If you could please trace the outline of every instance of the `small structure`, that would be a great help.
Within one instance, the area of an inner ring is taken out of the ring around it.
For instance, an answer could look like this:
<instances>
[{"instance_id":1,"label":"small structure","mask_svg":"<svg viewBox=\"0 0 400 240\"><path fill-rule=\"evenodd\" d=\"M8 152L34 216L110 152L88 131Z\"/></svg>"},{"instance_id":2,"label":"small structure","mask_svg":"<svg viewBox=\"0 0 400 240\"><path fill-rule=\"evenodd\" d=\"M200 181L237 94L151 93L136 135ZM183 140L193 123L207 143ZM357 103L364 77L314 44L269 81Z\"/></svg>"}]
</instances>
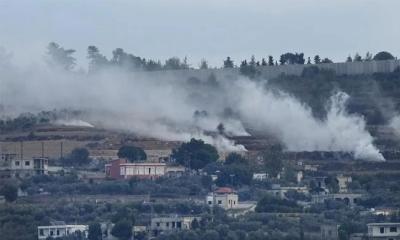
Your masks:
<instances>
[{"instance_id":1,"label":"small structure","mask_svg":"<svg viewBox=\"0 0 400 240\"><path fill-rule=\"evenodd\" d=\"M305 186L293 186L283 187L278 184L273 184L270 190L266 190L269 194L279 198L286 198L286 193L290 191L295 191L299 193L308 194L309 194L309 191L307 187Z\"/></svg>"},{"instance_id":2,"label":"small structure","mask_svg":"<svg viewBox=\"0 0 400 240\"><path fill-rule=\"evenodd\" d=\"M67 225L63 222L56 221L51 223L53 225L47 226L38 226L38 239L40 240L44 240L48 238L58 238L70 235L75 235L82 236L86 238L87 238L88 234L88 225Z\"/></svg>"},{"instance_id":3,"label":"small structure","mask_svg":"<svg viewBox=\"0 0 400 240\"><path fill-rule=\"evenodd\" d=\"M321 239L326 240L337 240L339 239L338 228L339 230L339 225L335 224L329 224L331 225L325 224L327 225L321 225L320 230L321 235Z\"/></svg>"},{"instance_id":4,"label":"small structure","mask_svg":"<svg viewBox=\"0 0 400 240\"><path fill-rule=\"evenodd\" d=\"M159 234L167 233L173 231L188 230L192 229L193 223L195 221L200 222L201 218L202 217L190 216L184 216L174 215L176 216L156 217L152 218L151 220L150 231L152 236L155 237L161 235Z\"/></svg>"},{"instance_id":5,"label":"small structure","mask_svg":"<svg viewBox=\"0 0 400 240\"><path fill-rule=\"evenodd\" d=\"M107 177L114 179L129 179L134 177L142 179L156 179L163 176L171 174L173 176L175 176L183 173L185 169L183 167L175 166L170 166L165 163L141 162L137 162L131 163L124 159L116 159L105 165L105 172Z\"/></svg>"},{"instance_id":6,"label":"small structure","mask_svg":"<svg viewBox=\"0 0 400 240\"><path fill-rule=\"evenodd\" d=\"M267 178L267 174L265 173L253 173L253 180L262 181L266 180Z\"/></svg>"},{"instance_id":7,"label":"small structure","mask_svg":"<svg viewBox=\"0 0 400 240\"><path fill-rule=\"evenodd\" d=\"M115 224L110 222L104 222L100 224L102 233L102 240L119 240L111 234L112 228L113 228Z\"/></svg>"},{"instance_id":8,"label":"small structure","mask_svg":"<svg viewBox=\"0 0 400 240\"><path fill-rule=\"evenodd\" d=\"M341 174L336 177L336 178L338 182L339 189L339 193L347 193L348 191L348 184L352 182L352 177L350 176L345 176L342 174Z\"/></svg>"},{"instance_id":9,"label":"small structure","mask_svg":"<svg viewBox=\"0 0 400 240\"><path fill-rule=\"evenodd\" d=\"M368 233L367 235L369 240L399 240L400 238L400 223L370 223L368 224L367 225L368 229Z\"/></svg>"},{"instance_id":10,"label":"small structure","mask_svg":"<svg viewBox=\"0 0 400 240\"><path fill-rule=\"evenodd\" d=\"M377 208L375 209L371 209L372 214L377 215L385 216L396 215L400 213L399 209L397 208Z\"/></svg>"},{"instance_id":11,"label":"small structure","mask_svg":"<svg viewBox=\"0 0 400 240\"><path fill-rule=\"evenodd\" d=\"M225 209L225 210L238 208L239 203L238 198L238 194L232 188L226 187L220 187L222 188L218 188L214 191L208 194L206 198L206 204L210 206L218 206Z\"/></svg>"}]
</instances>

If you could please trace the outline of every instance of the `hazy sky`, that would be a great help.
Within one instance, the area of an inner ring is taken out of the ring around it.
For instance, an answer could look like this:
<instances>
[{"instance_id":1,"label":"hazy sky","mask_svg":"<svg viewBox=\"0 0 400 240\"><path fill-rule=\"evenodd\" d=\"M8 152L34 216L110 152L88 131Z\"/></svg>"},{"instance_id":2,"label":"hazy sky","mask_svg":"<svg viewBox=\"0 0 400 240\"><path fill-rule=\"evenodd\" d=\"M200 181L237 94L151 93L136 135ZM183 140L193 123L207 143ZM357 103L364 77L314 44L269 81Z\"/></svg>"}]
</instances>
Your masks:
<instances>
[{"instance_id":1,"label":"hazy sky","mask_svg":"<svg viewBox=\"0 0 400 240\"><path fill-rule=\"evenodd\" d=\"M202 58L208 59L211 64L220 66L224 58L229 55L238 63L238 59L249 58L253 53L257 59L271 54L276 57L285 52L304 52L307 57L319 53L323 57L329 57L336 61L342 61L350 54L358 52L363 55L368 51L375 53L381 50L387 50L400 57L400 0L394 0L221 0L111 0L107 1L95 0L0 0L0 45L12 52L15 60L26 64L42 59L47 42L54 41L67 48L77 49L78 63L86 68L86 49L88 45L97 45L105 55L110 56L113 49L119 46L127 51L143 57L163 60L169 56L187 57L192 65L196 67Z\"/></svg>"}]
</instances>

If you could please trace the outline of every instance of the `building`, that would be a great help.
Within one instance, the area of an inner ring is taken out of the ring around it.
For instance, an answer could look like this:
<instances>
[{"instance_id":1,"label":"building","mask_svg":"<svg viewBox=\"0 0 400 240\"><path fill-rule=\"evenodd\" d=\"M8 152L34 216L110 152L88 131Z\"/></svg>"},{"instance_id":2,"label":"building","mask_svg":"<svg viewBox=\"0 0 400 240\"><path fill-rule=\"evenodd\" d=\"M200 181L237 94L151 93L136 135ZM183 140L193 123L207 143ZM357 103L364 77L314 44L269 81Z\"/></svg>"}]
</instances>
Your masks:
<instances>
[{"instance_id":1,"label":"building","mask_svg":"<svg viewBox=\"0 0 400 240\"><path fill-rule=\"evenodd\" d=\"M321 239L326 240L337 240L339 239L338 228L339 230L339 225L335 224L332 224L328 225L321 225L320 230L321 235Z\"/></svg>"},{"instance_id":2,"label":"building","mask_svg":"<svg viewBox=\"0 0 400 240\"><path fill-rule=\"evenodd\" d=\"M0 178L26 177L37 175L48 175L48 159L43 157L35 157L37 158L25 159L9 158L5 158L0 166Z\"/></svg>"},{"instance_id":3,"label":"building","mask_svg":"<svg viewBox=\"0 0 400 240\"><path fill-rule=\"evenodd\" d=\"M262 181L266 180L267 178L267 174L265 173L253 173L253 180Z\"/></svg>"},{"instance_id":4,"label":"building","mask_svg":"<svg viewBox=\"0 0 400 240\"><path fill-rule=\"evenodd\" d=\"M188 230L192 229L193 223L195 221L200 222L201 218L202 217L188 216L184 216L174 215L176 216L159 217L155 217L151 219L150 232L153 237L158 236L161 234L166 233L173 231Z\"/></svg>"},{"instance_id":5,"label":"building","mask_svg":"<svg viewBox=\"0 0 400 240\"><path fill-rule=\"evenodd\" d=\"M341 174L336 177L336 178L338 182L339 189L339 193L347 193L348 191L348 184L352 182L352 180L351 176L345 176L342 174Z\"/></svg>"},{"instance_id":6,"label":"building","mask_svg":"<svg viewBox=\"0 0 400 240\"><path fill-rule=\"evenodd\" d=\"M134 177L142 179L156 179L163 176L177 176L182 175L186 168L179 166L170 166L165 163L143 162L137 162L131 163L124 159L116 159L105 165L105 172L107 177L114 179L129 179Z\"/></svg>"},{"instance_id":7,"label":"building","mask_svg":"<svg viewBox=\"0 0 400 240\"><path fill-rule=\"evenodd\" d=\"M50 237L53 238L58 238L70 235L78 235L83 236L86 238L88 235L88 225L67 225L63 222L61 222L55 221L57 222L52 222L52 225L46 226L38 226L38 239L40 240L44 240Z\"/></svg>"},{"instance_id":8,"label":"building","mask_svg":"<svg viewBox=\"0 0 400 240\"><path fill-rule=\"evenodd\" d=\"M308 195L309 193L308 187L304 186L293 186L283 187L278 184L273 184L270 190L266 190L269 194L279 198L286 198L286 193L290 191L294 191L300 193L302 193Z\"/></svg>"},{"instance_id":9,"label":"building","mask_svg":"<svg viewBox=\"0 0 400 240\"><path fill-rule=\"evenodd\" d=\"M222 188L218 188L214 191L208 194L206 198L206 204L210 206L218 206L225 209L225 210L238 208L237 207L239 206L238 195L232 188L226 187L220 187Z\"/></svg>"},{"instance_id":10,"label":"building","mask_svg":"<svg viewBox=\"0 0 400 240\"><path fill-rule=\"evenodd\" d=\"M399 240L400 238L400 223L370 223L368 224L367 225L368 229L368 233L367 235L369 240Z\"/></svg>"},{"instance_id":11,"label":"building","mask_svg":"<svg viewBox=\"0 0 400 240\"><path fill-rule=\"evenodd\" d=\"M400 212L398 208L377 208L375 209L371 209L372 214L376 215L380 215L385 216L396 215L400 213L398 212Z\"/></svg>"},{"instance_id":12,"label":"building","mask_svg":"<svg viewBox=\"0 0 400 240\"><path fill-rule=\"evenodd\" d=\"M341 201L345 203L347 205L352 207L356 205L357 205L357 203L362 196L362 194L354 193L342 193L330 194L326 192L320 192L322 193L314 194L312 196L312 203L315 204L319 203L323 203L328 200L332 200Z\"/></svg>"}]
</instances>

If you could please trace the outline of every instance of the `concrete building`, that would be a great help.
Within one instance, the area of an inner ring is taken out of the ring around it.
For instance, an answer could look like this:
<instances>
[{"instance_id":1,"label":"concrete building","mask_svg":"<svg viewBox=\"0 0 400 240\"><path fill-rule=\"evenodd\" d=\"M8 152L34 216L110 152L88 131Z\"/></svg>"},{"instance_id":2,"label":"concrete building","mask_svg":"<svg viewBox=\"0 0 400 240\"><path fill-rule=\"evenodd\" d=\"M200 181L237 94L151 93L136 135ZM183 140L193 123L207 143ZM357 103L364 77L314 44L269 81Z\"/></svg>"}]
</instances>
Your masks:
<instances>
[{"instance_id":1,"label":"concrete building","mask_svg":"<svg viewBox=\"0 0 400 240\"><path fill-rule=\"evenodd\" d=\"M151 220L150 231L152 236L155 237L161 235L159 234L167 233L173 231L188 230L192 229L192 225L194 221L200 222L201 218L202 217L188 216L184 216L174 215L176 216L156 217L152 218Z\"/></svg>"},{"instance_id":2,"label":"concrete building","mask_svg":"<svg viewBox=\"0 0 400 240\"><path fill-rule=\"evenodd\" d=\"M347 193L348 191L348 184L352 182L352 180L351 176L345 176L342 174L341 174L336 177L336 178L338 182L339 189L339 193Z\"/></svg>"},{"instance_id":3,"label":"concrete building","mask_svg":"<svg viewBox=\"0 0 400 240\"><path fill-rule=\"evenodd\" d=\"M210 206L218 206L225 209L225 210L238 208L239 204L238 198L238 194L231 188L227 187L220 187L222 188L218 188L214 191L208 194L206 198L206 204Z\"/></svg>"},{"instance_id":4,"label":"concrete building","mask_svg":"<svg viewBox=\"0 0 400 240\"><path fill-rule=\"evenodd\" d=\"M339 239L338 228L339 230L339 225L335 224L329 224L331 225L324 224L326 225L321 225L320 230L321 235L321 239L326 240L337 240Z\"/></svg>"},{"instance_id":5,"label":"concrete building","mask_svg":"<svg viewBox=\"0 0 400 240\"><path fill-rule=\"evenodd\" d=\"M179 166L170 166L165 163L141 162L137 162L131 163L124 159L116 159L105 165L105 172L107 177L114 179L129 179L133 177L144 179L156 179L163 176L178 176L184 172L186 168Z\"/></svg>"},{"instance_id":6,"label":"concrete building","mask_svg":"<svg viewBox=\"0 0 400 240\"><path fill-rule=\"evenodd\" d=\"M357 205L357 203L362 196L362 194L354 193L341 193L331 194L324 192L322 193L320 193L311 195L312 199L312 203L315 204L319 203L323 203L328 200L332 200L341 201L345 203L347 205L352 206L350 207Z\"/></svg>"},{"instance_id":7,"label":"concrete building","mask_svg":"<svg viewBox=\"0 0 400 240\"><path fill-rule=\"evenodd\" d=\"M44 240L50 237L53 238L58 238L70 235L74 235L74 234L83 236L86 238L88 235L88 225L68 225L63 222L53 222L52 225L48 226L38 226L38 239L40 240Z\"/></svg>"},{"instance_id":8,"label":"concrete building","mask_svg":"<svg viewBox=\"0 0 400 240\"><path fill-rule=\"evenodd\" d=\"M37 175L48 175L48 159L41 157L37 157L35 158L28 159L6 158L2 159L2 163L0 165L0 178L26 177Z\"/></svg>"},{"instance_id":9,"label":"concrete building","mask_svg":"<svg viewBox=\"0 0 400 240\"><path fill-rule=\"evenodd\" d=\"M267 178L267 174L265 173L253 173L253 180L262 181L266 180Z\"/></svg>"},{"instance_id":10,"label":"concrete building","mask_svg":"<svg viewBox=\"0 0 400 240\"><path fill-rule=\"evenodd\" d=\"M273 184L270 190L266 190L269 194L279 198L286 198L286 193L290 191L294 191L308 195L309 194L309 190L308 187L304 186L293 186L283 187L278 184Z\"/></svg>"},{"instance_id":11,"label":"concrete building","mask_svg":"<svg viewBox=\"0 0 400 240\"><path fill-rule=\"evenodd\" d=\"M368 233L367 235L369 240L399 240L400 238L400 223L370 223L368 224L367 225L368 229Z\"/></svg>"}]
</instances>

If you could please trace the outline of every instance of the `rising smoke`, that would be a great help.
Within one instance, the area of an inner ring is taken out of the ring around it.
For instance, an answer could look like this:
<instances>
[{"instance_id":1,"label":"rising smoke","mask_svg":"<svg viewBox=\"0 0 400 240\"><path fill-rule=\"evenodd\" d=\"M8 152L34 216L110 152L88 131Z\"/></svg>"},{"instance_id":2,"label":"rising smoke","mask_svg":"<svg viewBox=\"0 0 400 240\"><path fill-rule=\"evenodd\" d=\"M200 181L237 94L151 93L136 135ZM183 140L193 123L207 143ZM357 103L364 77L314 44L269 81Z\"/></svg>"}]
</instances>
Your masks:
<instances>
[{"instance_id":1,"label":"rising smoke","mask_svg":"<svg viewBox=\"0 0 400 240\"><path fill-rule=\"evenodd\" d=\"M0 116L15 116L20 113L57 109L72 109L82 111L81 119L71 119L76 123L83 123L111 129L129 131L139 135L167 140L187 141L191 138L200 138L223 151L244 151L244 147L236 144L226 137L248 135L244 126L268 132L278 137L288 150L299 151L342 151L354 153L355 158L378 161L385 160L373 143L373 138L365 129L365 122L362 117L348 114L345 109L346 94L341 92L333 95L328 106L328 113L325 120L318 120L313 117L310 109L288 94L267 89L263 85L244 78L236 79L219 79L217 84L208 83L151 74L126 72L119 69L107 69L94 74L78 73L52 69L41 66L34 66L23 69L4 61L0 65L0 93L1 101ZM223 124L224 133L215 134L217 127ZM71 120L59 119L57 123L68 124Z\"/></svg>"}]
</instances>

